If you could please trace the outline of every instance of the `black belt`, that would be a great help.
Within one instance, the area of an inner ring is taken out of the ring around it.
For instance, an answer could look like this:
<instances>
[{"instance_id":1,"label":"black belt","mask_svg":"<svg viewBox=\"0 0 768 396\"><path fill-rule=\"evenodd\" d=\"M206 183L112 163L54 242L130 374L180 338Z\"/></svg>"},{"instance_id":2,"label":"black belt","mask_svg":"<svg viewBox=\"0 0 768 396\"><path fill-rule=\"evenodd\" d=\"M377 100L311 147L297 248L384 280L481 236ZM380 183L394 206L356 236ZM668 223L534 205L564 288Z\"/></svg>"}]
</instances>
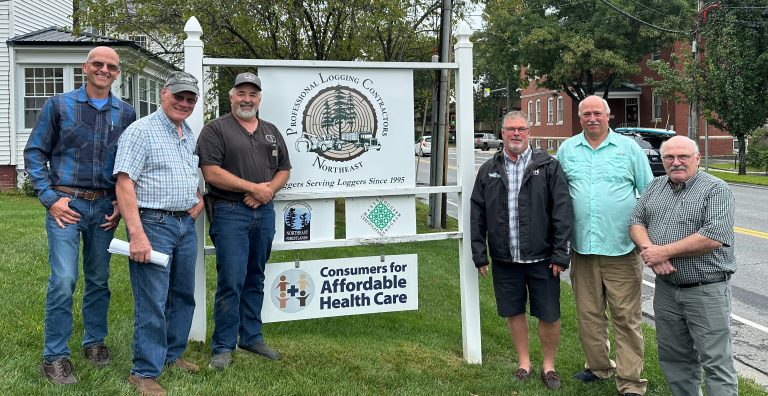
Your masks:
<instances>
[{"instance_id":1,"label":"black belt","mask_svg":"<svg viewBox=\"0 0 768 396\"><path fill-rule=\"evenodd\" d=\"M140 213L144 212L157 213L175 217L182 217L189 216L189 213L186 211L172 211L159 209L145 208L139 208Z\"/></svg>"},{"instance_id":2,"label":"black belt","mask_svg":"<svg viewBox=\"0 0 768 396\"><path fill-rule=\"evenodd\" d=\"M670 283L671 285L676 287L679 288L690 288L705 285L719 283L724 282L730 279L731 275L732 274L726 274L721 278L716 280L704 281L675 285Z\"/></svg>"},{"instance_id":3,"label":"black belt","mask_svg":"<svg viewBox=\"0 0 768 396\"><path fill-rule=\"evenodd\" d=\"M64 186L51 186L52 189L59 191L77 198L93 201L106 196L111 193L111 190L89 190L75 189Z\"/></svg>"}]
</instances>

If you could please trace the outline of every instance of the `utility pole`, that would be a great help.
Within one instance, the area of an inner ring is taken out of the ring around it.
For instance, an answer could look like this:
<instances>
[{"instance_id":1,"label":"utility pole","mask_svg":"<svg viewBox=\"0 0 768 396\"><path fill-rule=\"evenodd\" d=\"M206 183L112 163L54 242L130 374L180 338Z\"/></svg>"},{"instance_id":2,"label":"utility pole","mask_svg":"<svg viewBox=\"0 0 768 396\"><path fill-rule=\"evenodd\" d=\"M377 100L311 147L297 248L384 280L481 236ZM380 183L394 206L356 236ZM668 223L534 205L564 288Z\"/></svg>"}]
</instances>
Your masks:
<instances>
[{"instance_id":1,"label":"utility pole","mask_svg":"<svg viewBox=\"0 0 768 396\"><path fill-rule=\"evenodd\" d=\"M694 66L692 72L692 80L694 92L694 98L690 101L689 126L688 137L699 145L699 132L700 110L699 89L697 79L697 73L701 66L701 52L699 48L701 40L701 30L703 26L701 18L701 14L704 7L704 0L698 0L697 14L694 33L694 37L692 43L691 50L694 56Z\"/></svg>"},{"instance_id":2,"label":"utility pole","mask_svg":"<svg viewBox=\"0 0 768 396\"><path fill-rule=\"evenodd\" d=\"M430 186L442 186L446 184L446 161L448 128L447 127L447 115L448 69L440 69L439 74L439 82L437 108L437 130L433 129L433 144L430 179ZM450 57L452 6L452 0L442 0L440 43L440 62L450 62ZM439 194L430 194L429 202L430 206L429 225L433 228L446 228L446 196L443 192Z\"/></svg>"}]
</instances>

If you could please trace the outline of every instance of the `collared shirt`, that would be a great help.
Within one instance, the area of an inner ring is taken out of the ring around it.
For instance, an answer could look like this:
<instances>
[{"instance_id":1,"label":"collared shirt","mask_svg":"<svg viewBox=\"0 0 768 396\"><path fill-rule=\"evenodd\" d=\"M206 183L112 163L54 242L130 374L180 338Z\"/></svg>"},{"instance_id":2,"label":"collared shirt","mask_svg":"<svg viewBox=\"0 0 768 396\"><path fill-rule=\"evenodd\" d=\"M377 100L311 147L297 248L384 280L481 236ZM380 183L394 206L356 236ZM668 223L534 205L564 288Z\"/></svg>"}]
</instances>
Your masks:
<instances>
[{"instance_id":1,"label":"collared shirt","mask_svg":"<svg viewBox=\"0 0 768 396\"><path fill-rule=\"evenodd\" d=\"M111 177L111 170L106 169L105 164L108 154L122 133L137 118L133 107L110 94L108 104L99 109L89 100L84 85L78 89L51 97L45 103L32 130L24 151L25 169L31 183L43 205L47 208L57 201L58 197L51 187L58 185L87 190L114 190L114 181Z\"/></svg>"},{"instance_id":2,"label":"collared shirt","mask_svg":"<svg viewBox=\"0 0 768 396\"><path fill-rule=\"evenodd\" d=\"M619 256L628 253L635 247L628 233L629 216L637 201L637 195L642 193L653 177L647 157L638 144L629 138L610 131L605 140L595 149L590 146L583 132L566 140L558 149L557 156L568 179L569 189L572 200L575 219L572 240L572 248L582 254L592 254L610 256Z\"/></svg>"},{"instance_id":3,"label":"collared shirt","mask_svg":"<svg viewBox=\"0 0 768 396\"><path fill-rule=\"evenodd\" d=\"M165 114L161 108L153 113L135 122L124 132L119 141L114 170L114 174L125 173L135 182L135 190L139 207L175 211L185 211L197 204L198 176L198 158L195 154L195 141L188 125L183 122L183 135L179 138L177 128Z\"/></svg>"},{"instance_id":4,"label":"collared shirt","mask_svg":"<svg viewBox=\"0 0 768 396\"><path fill-rule=\"evenodd\" d=\"M660 277L675 285L718 280L726 273L733 273L736 269L734 250L734 199L731 191L725 182L704 172L698 172L695 176L674 189L667 176L658 177L651 182L633 210L629 224L638 224L646 227L651 242L656 245L664 245L678 241L696 233L723 244L718 248L699 256L671 258L670 262L678 271Z\"/></svg>"},{"instance_id":5,"label":"collared shirt","mask_svg":"<svg viewBox=\"0 0 768 396\"><path fill-rule=\"evenodd\" d=\"M528 147L523 153L519 155L516 161L511 159L503 150L505 168L508 184L508 198L507 196L509 218L510 250L513 261L521 263L534 263L544 259L540 258L529 260L522 260L520 252L519 231L518 196L525 170L530 158L532 150Z\"/></svg>"}]
</instances>

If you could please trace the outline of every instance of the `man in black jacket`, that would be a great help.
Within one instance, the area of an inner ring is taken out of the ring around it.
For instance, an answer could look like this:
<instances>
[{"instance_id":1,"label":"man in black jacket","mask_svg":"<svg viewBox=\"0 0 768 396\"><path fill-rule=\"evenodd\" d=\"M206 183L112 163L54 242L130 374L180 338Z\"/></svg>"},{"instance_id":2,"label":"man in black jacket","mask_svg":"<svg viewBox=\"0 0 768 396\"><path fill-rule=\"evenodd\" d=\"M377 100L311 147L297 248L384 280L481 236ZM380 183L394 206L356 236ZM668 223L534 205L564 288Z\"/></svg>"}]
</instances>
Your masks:
<instances>
[{"instance_id":1,"label":"man in black jacket","mask_svg":"<svg viewBox=\"0 0 768 396\"><path fill-rule=\"evenodd\" d=\"M518 369L514 375L520 382L530 378L532 369L528 343L528 324L525 315L527 298L530 297L531 314L539 319L538 335L542 345L543 358L541 376L546 388L554 389L560 388L560 380L554 366L555 357L560 334L559 273L568 268L570 259L570 242L573 214L566 177L557 160L545 151L528 147L529 131L528 122L523 113L514 111L504 117L502 132L504 148L480 167L471 198L471 231L473 260L481 276L488 276L489 254L493 265L493 280L499 316L505 317L518 357Z\"/></svg>"}]
</instances>

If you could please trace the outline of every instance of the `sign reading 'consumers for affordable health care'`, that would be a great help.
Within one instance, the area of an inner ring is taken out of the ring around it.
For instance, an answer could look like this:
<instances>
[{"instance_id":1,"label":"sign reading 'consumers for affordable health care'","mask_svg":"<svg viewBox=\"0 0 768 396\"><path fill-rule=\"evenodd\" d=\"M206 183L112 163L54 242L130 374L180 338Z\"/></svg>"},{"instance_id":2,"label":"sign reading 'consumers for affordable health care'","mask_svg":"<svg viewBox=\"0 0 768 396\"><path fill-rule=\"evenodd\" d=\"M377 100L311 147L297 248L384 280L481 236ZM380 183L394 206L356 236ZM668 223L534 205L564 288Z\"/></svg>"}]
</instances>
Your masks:
<instances>
[{"instance_id":1,"label":"sign reading 'consumers for affordable health care'","mask_svg":"<svg viewBox=\"0 0 768 396\"><path fill-rule=\"evenodd\" d=\"M326 317L410 310L418 310L418 285L417 254L388 256L379 256L303 261L298 269L295 262L271 263L266 266L264 288L264 302L262 310L263 323Z\"/></svg>"},{"instance_id":2,"label":"sign reading 'consumers for affordable health care'","mask_svg":"<svg viewBox=\"0 0 768 396\"><path fill-rule=\"evenodd\" d=\"M292 193L307 192L410 188L415 187L415 166L412 149L414 132L413 103L413 78L411 70L309 68L305 69L273 67L261 67L258 72L264 84L264 100L260 107L260 116L276 124L285 138L292 164L291 177L283 190Z\"/></svg>"}]
</instances>

